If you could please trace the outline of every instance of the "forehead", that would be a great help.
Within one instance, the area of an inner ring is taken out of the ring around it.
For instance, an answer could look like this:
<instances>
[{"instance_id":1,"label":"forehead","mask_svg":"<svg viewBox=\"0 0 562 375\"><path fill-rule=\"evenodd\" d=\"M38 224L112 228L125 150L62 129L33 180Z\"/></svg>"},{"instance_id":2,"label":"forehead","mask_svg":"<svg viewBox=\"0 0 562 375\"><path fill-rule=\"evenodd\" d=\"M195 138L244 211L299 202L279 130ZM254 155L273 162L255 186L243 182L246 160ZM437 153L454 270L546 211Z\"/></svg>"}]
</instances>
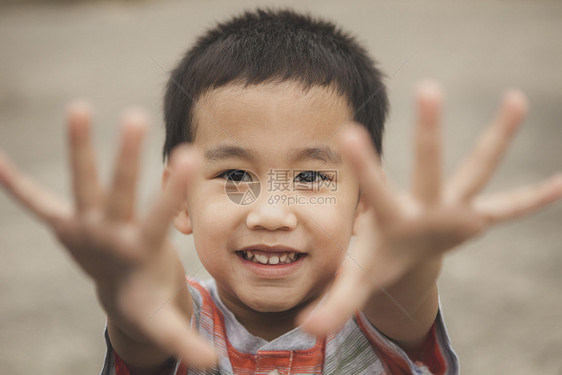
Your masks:
<instances>
[{"instance_id":1,"label":"forehead","mask_svg":"<svg viewBox=\"0 0 562 375\"><path fill-rule=\"evenodd\" d=\"M345 97L339 94L330 86L315 86L305 89L300 83L290 82L268 83L247 86L234 84L211 90L202 96L198 101L194 111L193 122L195 143L215 143L226 139L238 144L243 143L247 146L270 139L280 142L304 142L308 141L329 142L341 127L351 119L352 113Z\"/></svg>"}]
</instances>

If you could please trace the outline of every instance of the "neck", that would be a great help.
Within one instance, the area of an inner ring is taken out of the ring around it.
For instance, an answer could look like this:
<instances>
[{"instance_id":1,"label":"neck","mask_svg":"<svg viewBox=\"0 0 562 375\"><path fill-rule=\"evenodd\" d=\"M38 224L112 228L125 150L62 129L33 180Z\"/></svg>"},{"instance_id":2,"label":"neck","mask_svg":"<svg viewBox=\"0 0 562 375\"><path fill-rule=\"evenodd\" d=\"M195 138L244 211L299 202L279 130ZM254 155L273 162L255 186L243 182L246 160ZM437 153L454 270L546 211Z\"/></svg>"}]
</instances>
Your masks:
<instances>
[{"instance_id":1,"label":"neck","mask_svg":"<svg viewBox=\"0 0 562 375\"><path fill-rule=\"evenodd\" d=\"M262 338L267 341L271 341L292 330L297 327L296 320L297 312L293 311L288 311L284 312L266 312L268 313L256 312L253 314L235 314L243 326L253 335Z\"/></svg>"},{"instance_id":2,"label":"neck","mask_svg":"<svg viewBox=\"0 0 562 375\"><path fill-rule=\"evenodd\" d=\"M275 312L260 312L226 299L221 296L221 298L226 307L233 313L241 324L253 335L261 338L267 341L271 341L296 328L297 324L296 319L299 313L304 309L307 304L297 306L287 311Z\"/></svg>"}]
</instances>

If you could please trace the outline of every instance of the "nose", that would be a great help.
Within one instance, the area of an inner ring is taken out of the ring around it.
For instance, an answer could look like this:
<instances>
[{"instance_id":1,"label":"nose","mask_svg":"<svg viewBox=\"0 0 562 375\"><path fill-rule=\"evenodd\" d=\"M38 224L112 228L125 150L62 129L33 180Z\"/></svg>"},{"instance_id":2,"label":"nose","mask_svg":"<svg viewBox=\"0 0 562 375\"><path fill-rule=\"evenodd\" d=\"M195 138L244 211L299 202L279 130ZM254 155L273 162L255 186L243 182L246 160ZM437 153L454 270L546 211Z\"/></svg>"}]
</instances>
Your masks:
<instances>
[{"instance_id":1,"label":"nose","mask_svg":"<svg viewBox=\"0 0 562 375\"><path fill-rule=\"evenodd\" d=\"M292 230L296 228L297 224L297 218L292 209L285 204L277 203L270 203L273 201L268 198L268 194L263 194L263 196L253 203L246 218L246 224L249 229L262 229L271 231L278 230Z\"/></svg>"}]
</instances>

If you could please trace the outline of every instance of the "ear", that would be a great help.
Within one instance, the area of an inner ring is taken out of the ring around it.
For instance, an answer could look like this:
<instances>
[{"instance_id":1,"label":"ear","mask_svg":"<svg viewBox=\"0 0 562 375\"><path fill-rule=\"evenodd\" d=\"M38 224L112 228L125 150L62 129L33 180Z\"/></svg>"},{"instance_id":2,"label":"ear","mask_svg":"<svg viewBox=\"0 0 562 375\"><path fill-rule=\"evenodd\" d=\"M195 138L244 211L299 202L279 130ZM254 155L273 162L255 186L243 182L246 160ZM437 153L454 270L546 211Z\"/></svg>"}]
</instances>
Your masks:
<instances>
[{"instance_id":1,"label":"ear","mask_svg":"<svg viewBox=\"0 0 562 375\"><path fill-rule=\"evenodd\" d=\"M359 220L362 215L366 214L369 207L364 193L360 188L358 201L356 209L355 216L352 229L352 235L355 236L358 230L358 224ZM387 184L388 182L386 171L383 168L382 173L383 184Z\"/></svg>"},{"instance_id":2,"label":"ear","mask_svg":"<svg viewBox=\"0 0 562 375\"><path fill-rule=\"evenodd\" d=\"M187 201L181 203L181 205L177 207L175 216L173 220L173 224L176 229L182 233L187 235L192 233L192 225L188 210ZM163 171L162 178L162 184L161 186L163 192L167 184L171 175L170 167L167 164Z\"/></svg>"}]
</instances>

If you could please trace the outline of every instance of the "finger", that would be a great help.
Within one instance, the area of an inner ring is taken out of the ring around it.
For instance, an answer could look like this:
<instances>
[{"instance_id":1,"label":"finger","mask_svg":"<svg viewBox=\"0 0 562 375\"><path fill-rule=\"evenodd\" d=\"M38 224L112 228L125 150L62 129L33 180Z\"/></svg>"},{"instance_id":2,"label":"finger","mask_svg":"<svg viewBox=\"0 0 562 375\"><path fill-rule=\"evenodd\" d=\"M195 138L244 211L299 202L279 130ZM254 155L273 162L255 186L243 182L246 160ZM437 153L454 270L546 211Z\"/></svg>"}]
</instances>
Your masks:
<instances>
[{"instance_id":1,"label":"finger","mask_svg":"<svg viewBox=\"0 0 562 375\"><path fill-rule=\"evenodd\" d=\"M326 337L330 331L334 331L342 327L349 318L359 309L364 306L371 293L370 282L364 270L358 263L346 259L342 268L338 276L326 297L316 306L310 311L304 311L299 317L302 329L311 334L320 337Z\"/></svg>"},{"instance_id":2,"label":"finger","mask_svg":"<svg viewBox=\"0 0 562 375\"><path fill-rule=\"evenodd\" d=\"M147 124L146 116L142 110L137 109L133 109L126 112L123 117L121 142L117 159L115 166L112 185L107 197L106 204L106 217L112 220L129 220L133 217L136 194L136 187L139 170L139 165L142 141L146 132Z\"/></svg>"},{"instance_id":3,"label":"finger","mask_svg":"<svg viewBox=\"0 0 562 375\"><path fill-rule=\"evenodd\" d=\"M453 176L448 185L448 193L457 199L464 200L471 198L481 190L489 180L503 156L515 134L518 127L525 115L528 107L527 100L522 92L517 90L511 90L504 96L502 105L493 122L483 134L468 158Z\"/></svg>"},{"instance_id":4,"label":"finger","mask_svg":"<svg viewBox=\"0 0 562 375\"><path fill-rule=\"evenodd\" d=\"M189 327L184 315L167 306L162 309L148 321L146 323L144 329L162 348L169 352L174 354L192 367L197 368L209 368L217 364L217 355L212 345Z\"/></svg>"},{"instance_id":5,"label":"finger","mask_svg":"<svg viewBox=\"0 0 562 375\"><path fill-rule=\"evenodd\" d=\"M142 225L142 232L146 239L156 248L164 238L171 221L181 208L185 206L187 187L197 173L200 165L200 156L197 151L193 146L182 145L175 148L170 158L170 176L164 189L160 196L148 214Z\"/></svg>"},{"instance_id":6,"label":"finger","mask_svg":"<svg viewBox=\"0 0 562 375\"><path fill-rule=\"evenodd\" d=\"M353 125L342 129L339 140L341 151L345 159L349 161L353 170L359 181L360 189L366 200L369 206L374 208L376 216L383 222L388 222L394 218L398 213L398 204L397 199L393 192L389 189L386 183L386 178L380 162L380 158L371 143L370 138L366 130L361 125Z\"/></svg>"},{"instance_id":7,"label":"finger","mask_svg":"<svg viewBox=\"0 0 562 375\"><path fill-rule=\"evenodd\" d=\"M27 209L40 219L48 223L52 224L69 216L71 212L69 204L45 189L36 184L35 182L18 171L2 153L0 153L0 184L6 188L9 193Z\"/></svg>"},{"instance_id":8,"label":"finger","mask_svg":"<svg viewBox=\"0 0 562 375\"><path fill-rule=\"evenodd\" d=\"M487 197L483 197L476 201L476 210L486 217L490 222L495 223L510 220L530 214L556 201L562 196L562 174L559 174L537 185L521 188L516 190Z\"/></svg>"},{"instance_id":9,"label":"finger","mask_svg":"<svg viewBox=\"0 0 562 375\"><path fill-rule=\"evenodd\" d=\"M415 157L413 173L412 192L415 197L427 204L431 204L438 200L441 194L442 174L442 158L441 151L442 145L440 124L442 107L442 88L435 82L431 81L421 82L417 92L416 100L417 104L418 122L416 132Z\"/></svg>"},{"instance_id":10,"label":"finger","mask_svg":"<svg viewBox=\"0 0 562 375\"><path fill-rule=\"evenodd\" d=\"M83 101L77 101L70 104L67 116L70 153L70 159L72 174L72 182L74 194L75 204L78 211L86 210L98 205L101 200L101 191L98 179L96 167L94 151L91 142L90 130L91 124L91 110L89 104Z\"/></svg>"},{"instance_id":11,"label":"finger","mask_svg":"<svg viewBox=\"0 0 562 375\"><path fill-rule=\"evenodd\" d=\"M374 228L373 217L366 213L358 217L358 233L345 257L341 268L327 296L311 311L304 311L300 316L302 323L303 329L317 336L326 336L329 331L338 329L358 310L363 308L374 290L382 287L381 280L385 283L392 281L388 279L383 280L379 277L388 278L393 265L386 263L382 269L377 269L376 258L374 251L378 242L377 238L378 234ZM372 276L376 275L377 279Z\"/></svg>"}]
</instances>

